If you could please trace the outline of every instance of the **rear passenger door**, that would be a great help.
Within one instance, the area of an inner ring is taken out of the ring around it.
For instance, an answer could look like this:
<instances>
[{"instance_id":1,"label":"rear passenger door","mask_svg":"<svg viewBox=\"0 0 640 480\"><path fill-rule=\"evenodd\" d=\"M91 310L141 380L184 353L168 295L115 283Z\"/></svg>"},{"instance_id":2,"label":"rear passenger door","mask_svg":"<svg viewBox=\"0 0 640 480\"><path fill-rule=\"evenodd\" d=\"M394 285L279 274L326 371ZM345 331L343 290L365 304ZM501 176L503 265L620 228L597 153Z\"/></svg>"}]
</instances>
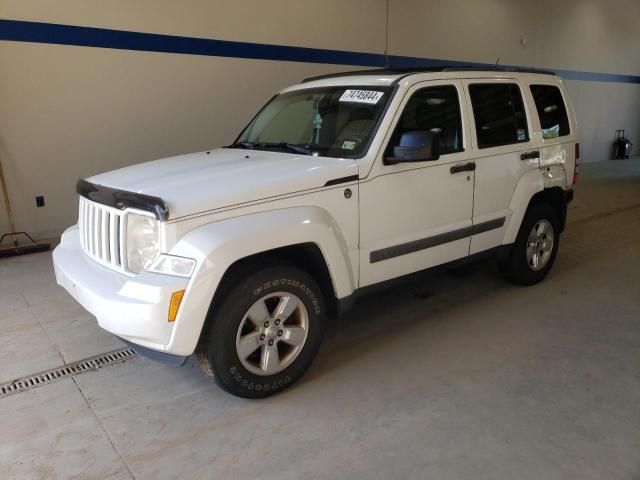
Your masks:
<instances>
[{"instance_id":1,"label":"rear passenger door","mask_svg":"<svg viewBox=\"0 0 640 480\"><path fill-rule=\"evenodd\" d=\"M516 79L476 79L464 81L471 118L471 134L476 163L473 214L473 233L470 246L470 255L501 245L512 212L509 207L513 193L520 178L528 172L539 168L539 152L532 138L534 137L530 120L532 116L525 101L521 84Z\"/></svg>"}]
</instances>

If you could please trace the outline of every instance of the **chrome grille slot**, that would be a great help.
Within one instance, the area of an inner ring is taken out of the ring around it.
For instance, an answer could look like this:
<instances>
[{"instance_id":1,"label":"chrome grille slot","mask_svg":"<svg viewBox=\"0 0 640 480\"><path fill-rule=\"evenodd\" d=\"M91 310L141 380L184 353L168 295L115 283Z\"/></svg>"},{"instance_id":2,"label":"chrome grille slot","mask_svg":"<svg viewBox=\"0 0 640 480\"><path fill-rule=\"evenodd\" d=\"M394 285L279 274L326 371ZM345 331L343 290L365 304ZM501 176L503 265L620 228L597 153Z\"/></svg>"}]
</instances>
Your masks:
<instances>
[{"instance_id":1,"label":"chrome grille slot","mask_svg":"<svg viewBox=\"0 0 640 480\"><path fill-rule=\"evenodd\" d=\"M123 212L113 208L93 202L80 196L79 207L79 217L78 221L80 241L83 251L93 259L104 265L117 270L124 271L124 267L122 243L124 239L124 233L122 227Z\"/></svg>"}]
</instances>

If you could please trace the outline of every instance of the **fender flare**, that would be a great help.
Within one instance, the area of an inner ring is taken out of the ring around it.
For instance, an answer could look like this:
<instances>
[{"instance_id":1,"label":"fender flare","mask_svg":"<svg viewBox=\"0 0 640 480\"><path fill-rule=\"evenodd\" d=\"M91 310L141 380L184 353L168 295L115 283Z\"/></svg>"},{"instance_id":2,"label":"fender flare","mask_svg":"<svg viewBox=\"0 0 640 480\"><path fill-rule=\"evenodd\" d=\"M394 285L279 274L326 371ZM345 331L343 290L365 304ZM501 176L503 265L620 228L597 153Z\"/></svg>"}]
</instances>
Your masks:
<instances>
[{"instance_id":1,"label":"fender flare","mask_svg":"<svg viewBox=\"0 0 640 480\"><path fill-rule=\"evenodd\" d=\"M524 174L519 180L514 191L509 207L511 214L503 239L502 244L506 245L514 243L532 197L536 194L544 190L545 187L542 172L538 169L534 169Z\"/></svg>"},{"instance_id":2,"label":"fender flare","mask_svg":"<svg viewBox=\"0 0 640 480\"><path fill-rule=\"evenodd\" d=\"M203 225L187 233L171 250L170 254L197 259L197 265L185 294L184 301L180 308L169 343L165 348L175 354L190 355L196 348L212 299L222 278L232 264L246 257L278 248L313 242L320 249L328 269L336 297L342 298L352 294L356 287L357 265L353 266L345 238L332 216L324 209L317 207L295 207L240 216Z\"/></svg>"}]
</instances>

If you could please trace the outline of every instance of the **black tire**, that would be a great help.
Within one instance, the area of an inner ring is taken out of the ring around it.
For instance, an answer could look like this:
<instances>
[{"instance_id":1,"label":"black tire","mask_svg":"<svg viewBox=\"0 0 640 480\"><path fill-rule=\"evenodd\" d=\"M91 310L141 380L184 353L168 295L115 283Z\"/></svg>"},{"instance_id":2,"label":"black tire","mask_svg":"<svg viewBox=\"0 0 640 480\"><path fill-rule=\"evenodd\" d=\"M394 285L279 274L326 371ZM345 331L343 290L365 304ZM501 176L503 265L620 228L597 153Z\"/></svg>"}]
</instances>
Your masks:
<instances>
[{"instance_id":1,"label":"black tire","mask_svg":"<svg viewBox=\"0 0 640 480\"><path fill-rule=\"evenodd\" d=\"M283 264L274 264L261 267L257 272L248 275L246 279L228 279L233 285L212 310L196 353L197 358L204 373L213 379L224 390L234 395L245 398L262 398L278 392L290 386L300 378L311 364L320 346L325 326L325 304L320 288L310 275L294 266ZM263 297L276 292L286 292L294 294L304 305L308 320L306 338L298 354L286 368L272 375L259 375L245 368L236 348L236 338L242 322L250 308Z\"/></svg>"},{"instance_id":2,"label":"black tire","mask_svg":"<svg viewBox=\"0 0 640 480\"><path fill-rule=\"evenodd\" d=\"M501 270L509 280L515 283L523 285L532 285L538 283L544 279L553 265L559 246L559 239L560 223L556 210L547 203L536 203L531 206L524 218L509 257L505 261L501 263ZM534 227L540 220L546 220L553 226L553 246L547 261L541 269L535 270L531 267L527 258L527 246L530 233Z\"/></svg>"}]
</instances>

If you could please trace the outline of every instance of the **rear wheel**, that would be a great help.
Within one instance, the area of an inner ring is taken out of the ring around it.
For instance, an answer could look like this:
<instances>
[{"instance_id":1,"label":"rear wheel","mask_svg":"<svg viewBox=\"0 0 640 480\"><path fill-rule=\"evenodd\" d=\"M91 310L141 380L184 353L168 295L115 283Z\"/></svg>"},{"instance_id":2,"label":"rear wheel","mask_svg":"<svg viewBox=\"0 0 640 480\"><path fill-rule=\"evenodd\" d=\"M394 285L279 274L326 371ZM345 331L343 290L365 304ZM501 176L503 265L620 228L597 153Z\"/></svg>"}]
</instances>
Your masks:
<instances>
[{"instance_id":1,"label":"rear wheel","mask_svg":"<svg viewBox=\"0 0 640 480\"><path fill-rule=\"evenodd\" d=\"M305 272L293 266L275 265L266 267L231 288L214 311L198 348L197 357L204 372L215 379L216 383L231 394L247 398L257 398L270 395L289 386L299 379L310 365L319 348L324 330L324 304L321 292L315 281Z\"/></svg>"},{"instance_id":2,"label":"rear wheel","mask_svg":"<svg viewBox=\"0 0 640 480\"><path fill-rule=\"evenodd\" d=\"M559 245L559 235L560 225L556 210L546 203L539 203L532 206L527 213L523 221L509 257L501 266L508 279L518 284L531 285L540 282L547 275L553 264Z\"/></svg>"}]
</instances>

